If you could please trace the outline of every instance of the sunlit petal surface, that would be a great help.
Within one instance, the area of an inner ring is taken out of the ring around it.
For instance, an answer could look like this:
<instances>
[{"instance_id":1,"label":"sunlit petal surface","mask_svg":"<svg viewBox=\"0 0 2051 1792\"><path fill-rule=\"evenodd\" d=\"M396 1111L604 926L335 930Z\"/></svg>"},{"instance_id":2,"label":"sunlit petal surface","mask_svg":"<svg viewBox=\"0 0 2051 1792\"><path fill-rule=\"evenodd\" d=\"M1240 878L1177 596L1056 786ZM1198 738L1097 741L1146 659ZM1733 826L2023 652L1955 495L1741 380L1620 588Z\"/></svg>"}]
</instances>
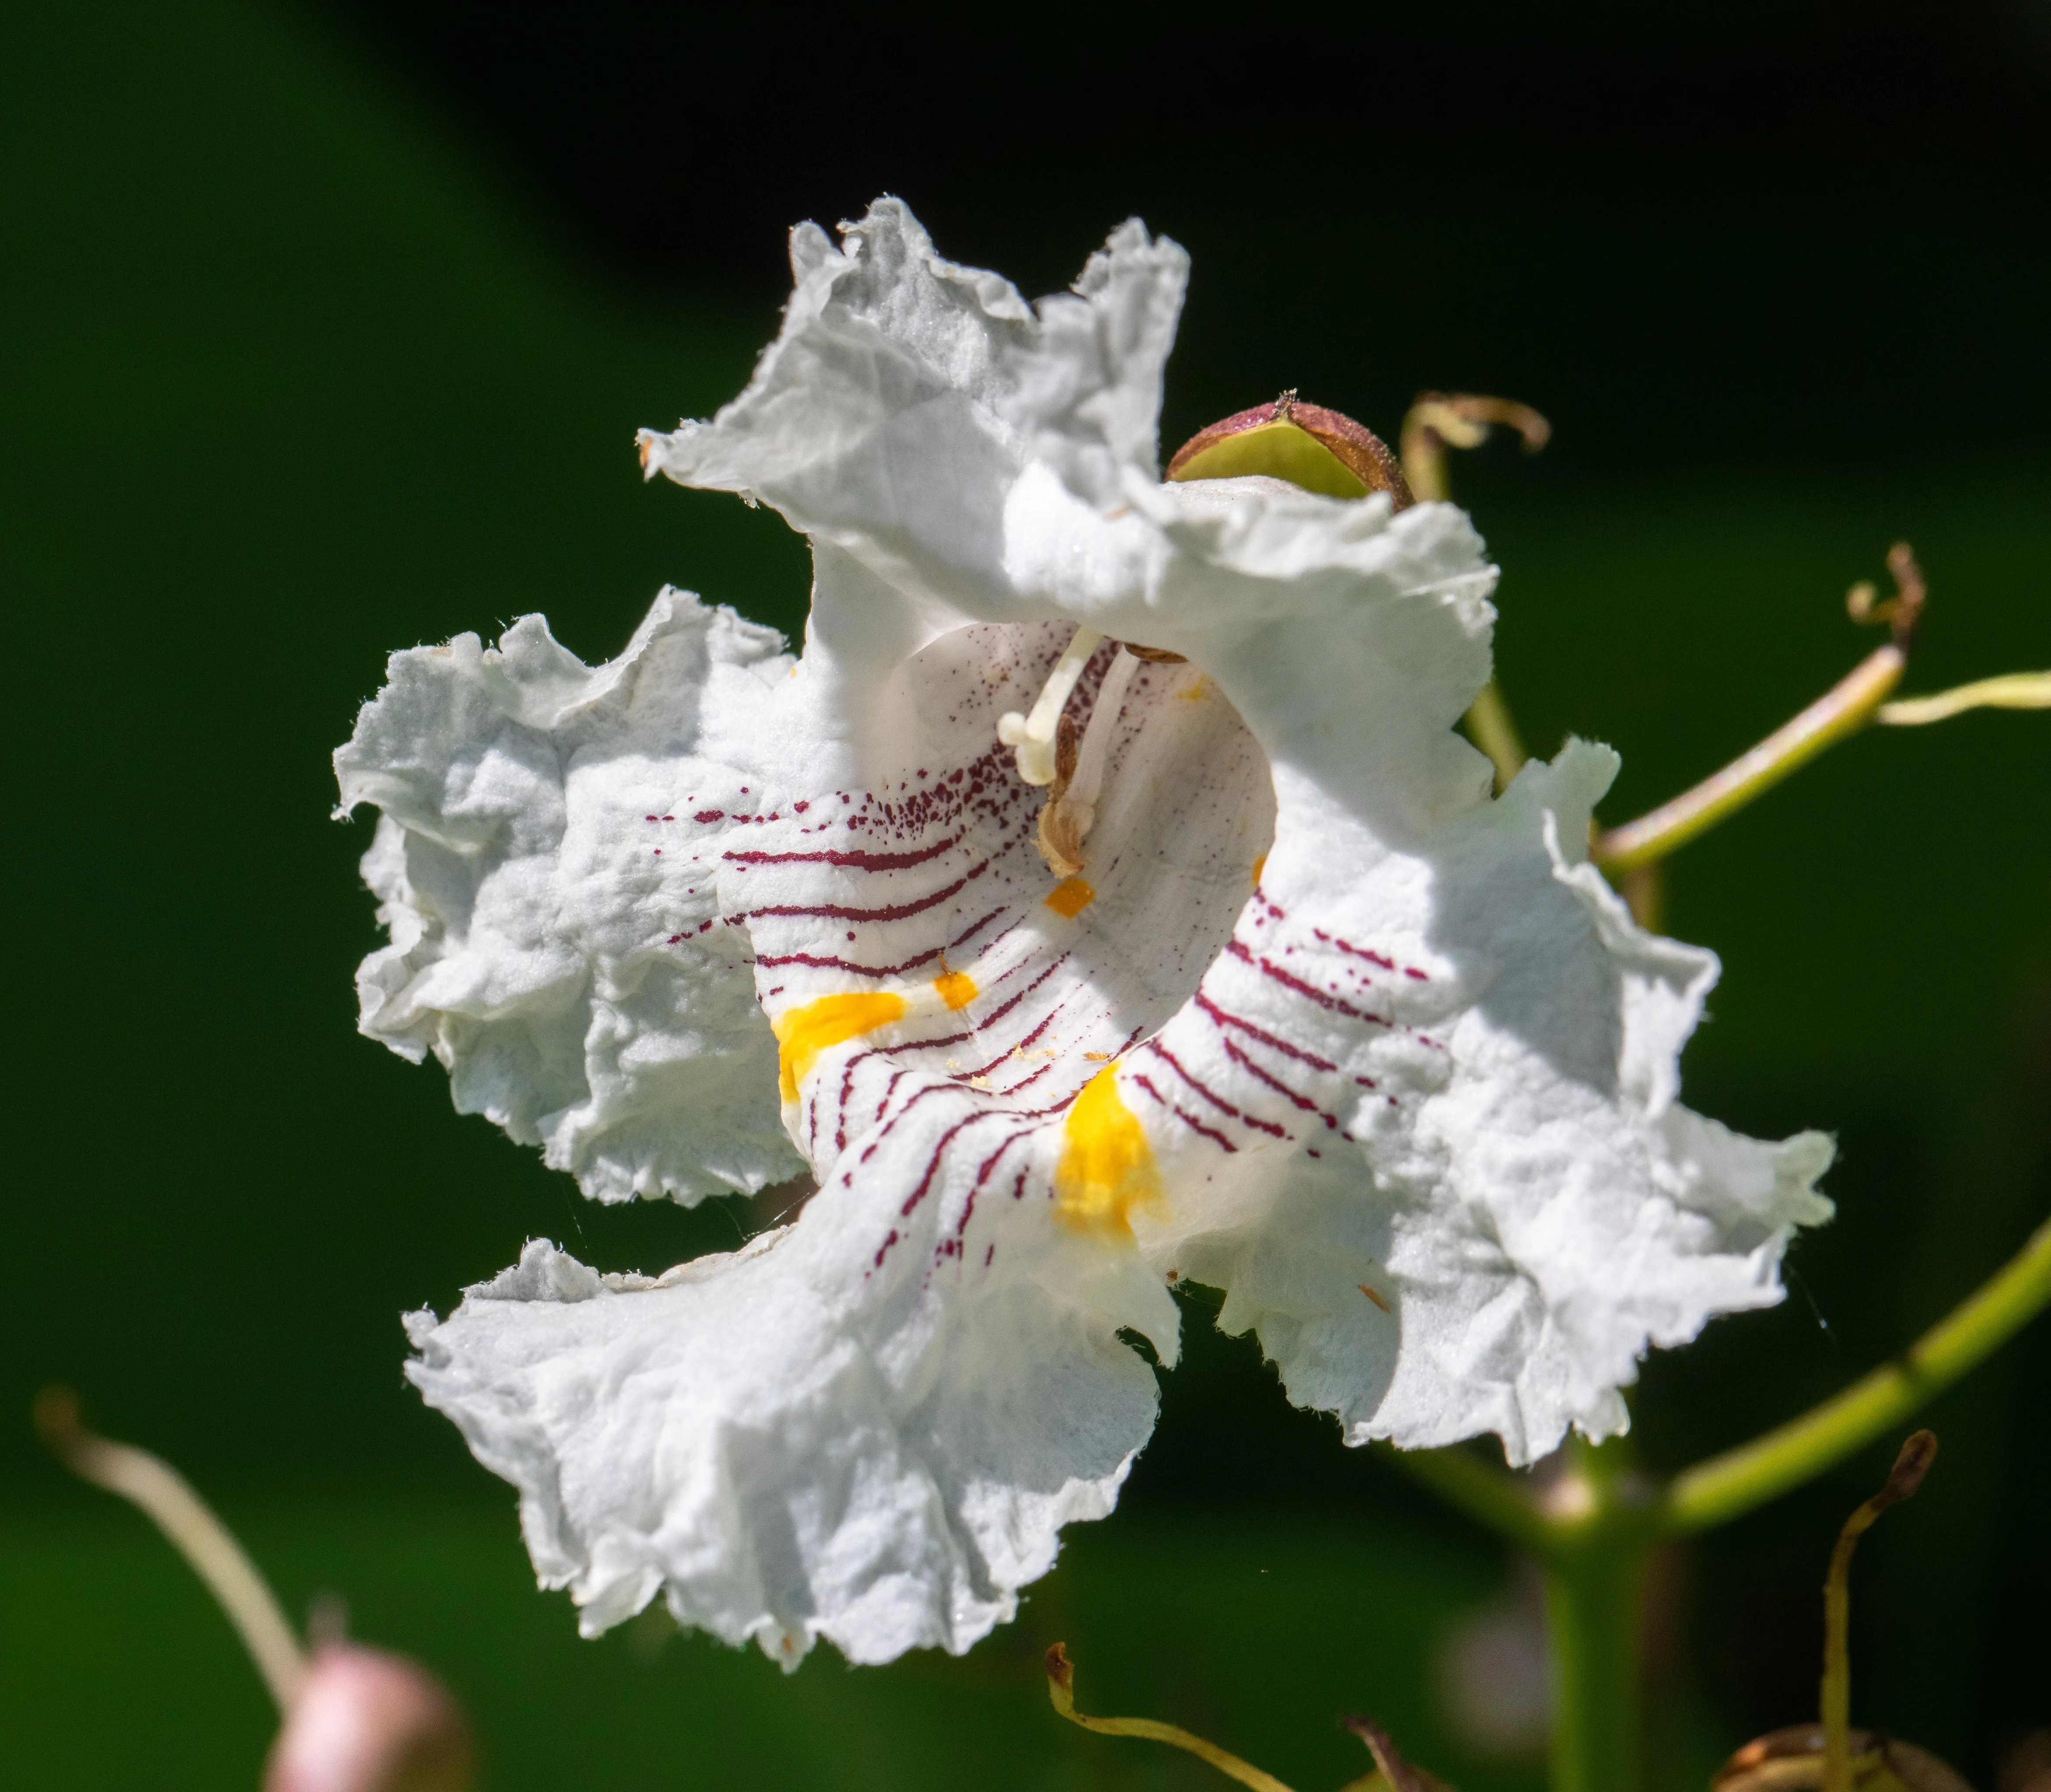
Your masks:
<instances>
[{"instance_id":1,"label":"sunlit petal surface","mask_svg":"<svg viewBox=\"0 0 2051 1792\"><path fill-rule=\"evenodd\" d=\"M793 234L794 298L748 390L713 421L643 439L649 470L770 503L813 539L817 580L803 654L686 594L666 591L621 660L587 670L528 618L489 650L472 637L402 654L338 760L345 799L385 810L365 869L393 936L361 974L365 1030L449 1065L460 1107L487 1113L604 1198L754 1189L808 1165L821 1188L793 1225L656 1278L599 1275L541 1241L445 1321L415 1315L413 1380L516 1487L537 1568L602 1630L663 1593L678 1618L794 1664L822 1637L858 1661L974 1642L1053 1562L1062 1524L1106 1513L1155 1415L1154 1374L1120 1332L1175 1360L1179 1280L1223 1287L1227 1329L1254 1329L1295 1402L1337 1414L1347 1441L1428 1446L1494 1431L1515 1462L1626 1423L1619 1393L1647 1346L1686 1340L1713 1314L1773 1303L1791 1228L1823 1219L1826 1140L1749 1141L1678 1105L1678 1057L1717 971L1713 955L1643 933L1585 859L1589 814L1617 767L1608 749L1576 742L1491 802L1489 766L1453 729L1488 673L1493 568L1458 510L1324 498L1266 478L1160 484L1154 420L1186 266L1181 250L1126 224L1068 294L1031 307L998 277L943 263L902 207L883 201L838 245L811 226ZM1051 868L1039 845L1049 788L1024 781L1001 720L1026 715L1080 626L1102 635L1065 705L1091 800L1079 872ZM1121 660L1127 641L1184 657Z\"/></svg>"}]
</instances>

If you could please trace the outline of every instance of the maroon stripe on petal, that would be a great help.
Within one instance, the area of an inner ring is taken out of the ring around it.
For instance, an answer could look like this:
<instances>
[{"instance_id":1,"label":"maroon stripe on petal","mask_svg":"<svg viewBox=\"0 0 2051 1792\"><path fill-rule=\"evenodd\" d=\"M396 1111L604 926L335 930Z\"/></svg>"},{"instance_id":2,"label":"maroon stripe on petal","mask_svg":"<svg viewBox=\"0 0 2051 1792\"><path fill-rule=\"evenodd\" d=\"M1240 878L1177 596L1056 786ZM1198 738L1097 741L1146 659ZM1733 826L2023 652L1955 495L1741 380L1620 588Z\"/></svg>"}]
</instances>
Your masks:
<instances>
[{"instance_id":1,"label":"maroon stripe on petal","mask_svg":"<svg viewBox=\"0 0 2051 1792\"><path fill-rule=\"evenodd\" d=\"M841 850L823 849L806 852L729 851L721 855L725 861L748 865L822 864L871 872L906 869L929 861L959 844L963 837L958 834L931 847L906 853L873 853L862 849Z\"/></svg>"},{"instance_id":2,"label":"maroon stripe on petal","mask_svg":"<svg viewBox=\"0 0 2051 1792\"><path fill-rule=\"evenodd\" d=\"M952 950L965 943L991 922L1006 912L1009 904L994 908L948 943L948 949Z\"/></svg>"},{"instance_id":3,"label":"maroon stripe on petal","mask_svg":"<svg viewBox=\"0 0 2051 1792\"><path fill-rule=\"evenodd\" d=\"M1218 1095L1188 1070L1158 1039L1148 1041L1145 1048L1162 1058L1196 1092L1225 1115L1251 1126L1280 1138L1286 1136L1283 1128L1271 1122L1252 1116Z\"/></svg>"},{"instance_id":4,"label":"maroon stripe on petal","mask_svg":"<svg viewBox=\"0 0 2051 1792\"><path fill-rule=\"evenodd\" d=\"M1221 1009L1200 988L1193 998L1197 1007L1221 1028L1233 1028L1291 1058L1322 1072L1334 1072L1338 1068L1334 1063L1291 1044L1251 1022Z\"/></svg>"},{"instance_id":5,"label":"maroon stripe on petal","mask_svg":"<svg viewBox=\"0 0 2051 1792\"><path fill-rule=\"evenodd\" d=\"M759 956L755 962L760 966L771 967L795 965L812 968L842 971L850 974L880 978L899 974L937 960L944 948L936 948L895 965L878 966L862 965L835 956L802 953Z\"/></svg>"},{"instance_id":6,"label":"maroon stripe on petal","mask_svg":"<svg viewBox=\"0 0 2051 1792\"><path fill-rule=\"evenodd\" d=\"M1223 1135L1163 1095L1144 1072L1131 1072L1131 1080L1197 1134L1213 1142L1228 1153L1236 1154L1238 1147Z\"/></svg>"},{"instance_id":7,"label":"maroon stripe on petal","mask_svg":"<svg viewBox=\"0 0 2051 1792\"><path fill-rule=\"evenodd\" d=\"M1284 986L1330 1011L1336 1012L1347 1017L1387 1027L1392 1024L1384 1018L1358 1009L1334 995L1322 991L1250 951L1243 943L1235 938L1228 942L1227 951Z\"/></svg>"},{"instance_id":8,"label":"maroon stripe on petal","mask_svg":"<svg viewBox=\"0 0 2051 1792\"><path fill-rule=\"evenodd\" d=\"M809 905L789 904L769 906L750 910L744 918L751 920L763 917L780 917L824 919L861 922L888 922L908 918L945 901L964 888L969 879L965 876L929 896L892 906L867 908L830 904Z\"/></svg>"},{"instance_id":9,"label":"maroon stripe on petal","mask_svg":"<svg viewBox=\"0 0 2051 1792\"><path fill-rule=\"evenodd\" d=\"M1315 1102L1288 1086L1259 1065L1230 1040L1222 1041L1228 1055L1260 1081L1282 1095L1301 1111L1315 1113L1322 1112Z\"/></svg>"},{"instance_id":10,"label":"maroon stripe on petal","mask_svg":"<svg viewBox=\"0 0 2051 1792\"><path fill-rule=\"evenodd\" d=\"M900 1208L900 1216L908 1217L929 1194L947 1148L959 1134L982 1119L1002 1117L1002 1110L978 1109L959 1120L944 1131L933 1146L926 1169L917 1185Z\"/></svg>"}]
</instances>

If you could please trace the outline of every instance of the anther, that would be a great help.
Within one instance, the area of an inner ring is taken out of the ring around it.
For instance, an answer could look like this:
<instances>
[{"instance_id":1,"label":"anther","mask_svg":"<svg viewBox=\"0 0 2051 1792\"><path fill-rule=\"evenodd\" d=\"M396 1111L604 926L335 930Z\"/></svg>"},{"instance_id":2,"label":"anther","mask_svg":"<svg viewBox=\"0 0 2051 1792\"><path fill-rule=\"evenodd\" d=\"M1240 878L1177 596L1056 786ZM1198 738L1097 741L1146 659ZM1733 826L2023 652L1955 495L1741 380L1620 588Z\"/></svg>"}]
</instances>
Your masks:
<instances>
[{"instance_id":1,"label":"anther","mask_svg":"<svg viewBox=\"0 0 2051 1792\"><path fill-rule=\"evenodd\" d=\"M1080 626L1053 669L1030 713L1007 713L998 718L998 733L1000 741L1015 748L1018 773L1026 783L1041 787L1054 783L1057 775L1056 744L1060 720L1066 703L1088 661L1104 638L1096 631Z\"/></svg>"}]
</instances>

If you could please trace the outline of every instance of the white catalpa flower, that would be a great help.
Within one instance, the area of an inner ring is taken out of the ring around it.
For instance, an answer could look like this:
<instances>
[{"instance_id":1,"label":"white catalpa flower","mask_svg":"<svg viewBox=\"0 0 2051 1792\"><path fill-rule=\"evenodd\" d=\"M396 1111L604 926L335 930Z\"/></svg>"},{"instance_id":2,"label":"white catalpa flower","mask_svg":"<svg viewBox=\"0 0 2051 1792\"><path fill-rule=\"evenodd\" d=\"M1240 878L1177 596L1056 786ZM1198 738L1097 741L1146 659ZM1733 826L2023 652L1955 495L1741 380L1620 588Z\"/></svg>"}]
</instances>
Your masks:
<instances>
[{"instance_id":1,"label":"white catalpa flower","mask_svg":"<svg viewBox=\"0 0 2051 1792\"><path fill-rule=\"evenodd\" d=\"M1154 1372L1119 1336L1128 1327L1174 1361L1178 1279L1224 1288L1223 1327L1256 1332L1295 1403L1336 1414L1347 1441L1432 1446L1494 1431L1515 1462L1626 1423L1619 1393L1647 1348L1690 1339L1713 1314L1772 1304L1791 1228L1823 1218L1824 1139L1756 1142L1678 1105L1676 1060L1717 970L1713 955L1642 931L1584 857L1590 813L1617 765L1608 749L1576 743L1490 800L1488 767L1453 727L1488 675L1493 570L1460 512L1249 477L1161 482L1155 420L1186 258L1128 223L1066 294L1029 306L1001 279L943 262L904 209L885 201L843 237L799 228L787 318L747 390L713 421L643 439L649 470L772 504L813 542L816 584L803 653L686 593L666 591L621 658L589 670L528 617L488 650L473 636L400 654L338 761L343 802L385 811L365 867L392 939L361 970L364 1030L449 1067L459 1106L486 1113L603 1200L754 1190L808 1168L820 1187L795 1224L655 1278L599 1274L541 1241L445 1319L414 1315L412 1380L519 1493L526 1539L543 1580L571 1589L594 1634L663 1594L677 1618L793 1663L822 1636L858 1662L971 1645L1053 1564L1062 1525L1105 1514L1156 1415Z\"/></svg>"}]
</instances>

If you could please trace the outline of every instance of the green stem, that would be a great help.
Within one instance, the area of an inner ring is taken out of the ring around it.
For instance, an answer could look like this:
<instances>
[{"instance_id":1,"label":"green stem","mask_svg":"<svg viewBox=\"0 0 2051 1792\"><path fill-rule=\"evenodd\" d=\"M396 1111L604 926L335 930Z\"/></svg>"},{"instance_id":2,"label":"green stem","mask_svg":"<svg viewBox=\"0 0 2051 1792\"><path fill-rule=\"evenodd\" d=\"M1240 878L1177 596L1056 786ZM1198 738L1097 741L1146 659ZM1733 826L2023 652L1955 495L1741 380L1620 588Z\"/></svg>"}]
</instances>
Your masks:
<instances>
[{"instance_id":1,"label":"green stem","mask_svg":"<svg viewBox=\"0 0 2051 1792\"><path fill-rule=\"evenodd\" d=\"M1545 1593L1553 1705L1549 1781L1552 1792L1633 1792L1640 1778L1639 1694L1636 1618L1646 1543L1642 1532L1604 1526L1569 1558L1546 1565Z\"/></svg>"},{"instance_id":2,"label":"green stem","mask_svg":"<svg viewBox=\"0 0 2051 1792\"><path fill-rule=\"evenodd\" d=\"M1606 871L1617 873L1665 857L1742 807L1834 744L1865 728L1900 680L1907 664L1903 648L1892 643L1877 650L1830 690L1751 750L1692 789L1630 823L1598 835L1591 845L1591 857Z\"/></svg>"},{"instance_id":3,"label":"green stem","mask_svg":"<svg viewBox=\"0 0 2051 1792\"><path fill-rule=\"evenodd\" d=\"M2005 1267L1903 1353L1799 1418L1683 1473L1672 1482L1658 1516L1662 1529L1688 1533L1727 1522L1807 1481L1889 1431L1929 1399L1975 1367L2051 1302L2051 1221L2045 1222Z\"/></svg>"},{"instance_id":4,"label":"green stem","mask_svg":"<svg viewBox=\"0 0 2051 1792\"><path fill-rule=\"evenodd\" d=\"M1537 1557L1543 1568L1553 1721L1549 1759L1551 1792L1636 1792L1641 1771L1637 1627L1639 1591L1646 1554L1656 1536L1643 1484L1623 1472L1624 1447L1620 1439L1599 1448L1571 1439L1565 1466L1540 1503L1525 1483L1459 1448L1397 1454L1401 1466L1452 1505Z\"/></svg>"},{"instance_id":5,"label":"green stem","mask_svg":"<svg viewBox=\"0 0 2051 1792\"><path fill-rule=\"evenodd\" d=\"M1451 1505L1536 1557L1543 1568L1553 1702L1551 1792L1635 1792L1641 1773L1637 1626L1639 1591L1647 1552L1661 1535L1695 1532L1729 1521L1807 1480L1895 1427L1920 1404L1972 1368L2051 1302L2051 1221L2045 1222L2005 1267L1903 1354L1799 1419L1685 1473L1656 1496L1623 1471L1620 1444L1599 1449L1572 1439L1565 1470L1541 1501L1526 1484L1460 1448L1394 1454L1401 1466Z\"/></svg>"},{"instance_id":6,"label":"green stem","mask_svg":"<svg viewBox=\"0 0 2051 1792\"><path fill-rule=\"evenodd\" d=\"M1635 1792L1641 1779L1640 1681L1638 1626L1640 1589L1646 1555L1654 1539L1644 1483L1628 1470L1629 1446L1621 1438L1597 1447L1576 1436L1569 1439L1562 1471L1546 1496L1552 1547L1542 1559L1553 1715L1549 1778L1552 1792Z\"/></svg>"},{"instance_id":7,"label":"green stem","mask_svg":"<svg viewBox=\"0 0 2051 1792\"><path fill-rule=\"evenodd\" d=\"M1537 452L1549 440L1550 424L1529 405L1486 395L1422 393L1405 417L1400 435L1400 459L1408 486L1419 502L1444 502L1451 498L1447 449L1479 447L1495 426L1514 429L1522 437L1526 453ZM1463 720L1471 739L1492 763L1496 794L1506 790L1528 758L1498 684L1492 678L1475 699Z\"/></svg>"},{"instance_id":8,"label":"green stem","mask_svg":"<svg viewBox=\"0 0 2051 1792\"><path fill-rule=\"evenodd\" d=\"M1528 758L1498 685L1492 678L1474 701L1463 720L1471 738L1490 759L1494 769L1494 788L1498 795L1508 787Z\"/></svg>"}]
</instances>

